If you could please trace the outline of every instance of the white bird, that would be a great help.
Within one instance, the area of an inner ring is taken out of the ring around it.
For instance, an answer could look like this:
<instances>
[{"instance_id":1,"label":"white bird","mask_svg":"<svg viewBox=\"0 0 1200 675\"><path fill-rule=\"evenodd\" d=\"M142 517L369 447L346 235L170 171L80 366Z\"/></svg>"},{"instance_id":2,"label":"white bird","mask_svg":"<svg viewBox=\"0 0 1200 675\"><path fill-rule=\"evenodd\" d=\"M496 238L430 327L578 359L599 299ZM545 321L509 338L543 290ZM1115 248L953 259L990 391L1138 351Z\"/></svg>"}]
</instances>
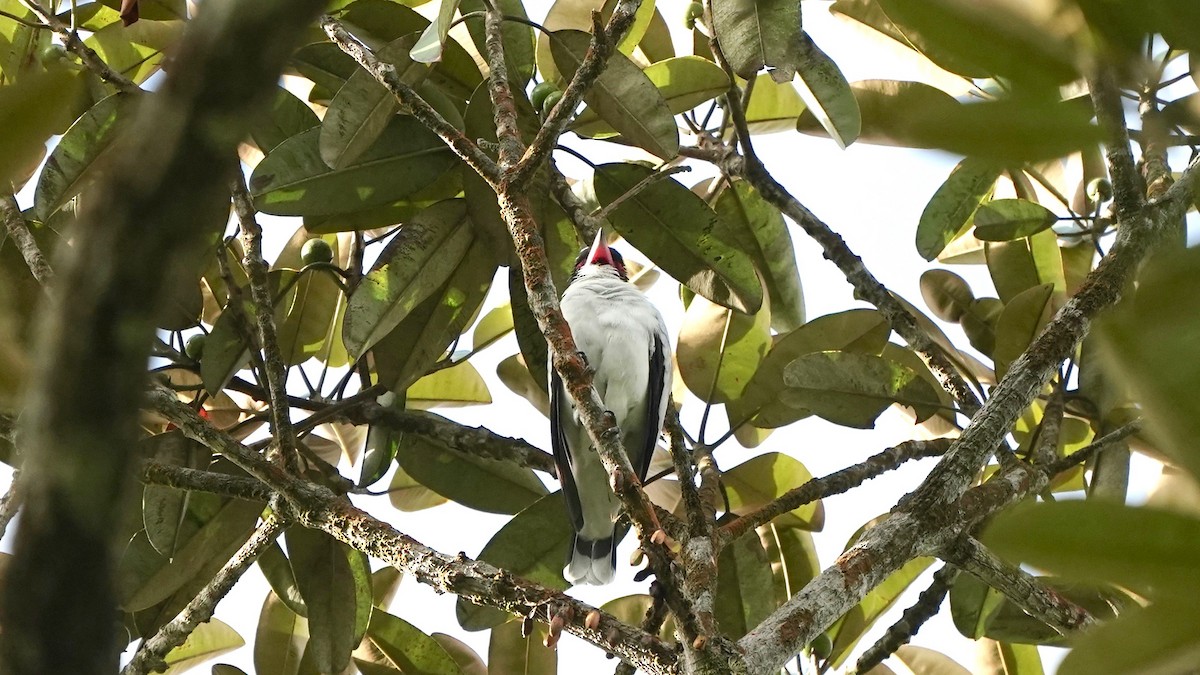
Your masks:
<instances>
[{"instance_id":1,"label":"white bird","mask_svg":"<svg viewBox=\"0 0 1200 675\"><path fill-rule=\"evenodd\" d=\"M613 414L622 433L622 442L639 480L644 481L665 416L673 374L666 323L651 302L628 279L621 254L607 246L600 232L591 248L582 250L576 261L576 269L562 297L561 307L578 347L594 374L593 383L607 410ZM612 491L608 475L552 365L549 370L551 435L554 455L565 499L576 533L565 575L571 583L605 584L611 581L616 569L615 553L620 537L615 527L622 505Z\"/></svg>"}]
</instances>

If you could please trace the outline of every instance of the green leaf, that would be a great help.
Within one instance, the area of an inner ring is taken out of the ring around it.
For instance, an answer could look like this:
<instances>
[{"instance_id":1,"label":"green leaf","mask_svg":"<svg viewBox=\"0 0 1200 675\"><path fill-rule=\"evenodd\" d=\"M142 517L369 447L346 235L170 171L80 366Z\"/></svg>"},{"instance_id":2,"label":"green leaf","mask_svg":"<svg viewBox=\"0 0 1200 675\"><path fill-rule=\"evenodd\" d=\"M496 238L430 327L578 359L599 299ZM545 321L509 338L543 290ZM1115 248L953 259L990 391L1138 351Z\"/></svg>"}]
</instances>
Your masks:
<instances>
[{"instance_id":1,"label":"green leaf","mask_svg":"<svg viewBox=\"0 0 1200 675\"><path fill-rule=\"evenodd\" d=\"M397 458L399 464L411 477L442 495L465 506L494 513L518 513L547 494L547 490L531 469L519 467L510 462L489 459L475 454L457 451L418 434L407 433L403 435Z\"/></svg>"},{"instance_id":2,"label":"green leaf","mask_svg":"<svg viewBox=\"0 0 1200 675\"><path fill-rule=\"evenodd\" d=\"M848 83L838 67L806 34L802 34L799 57L797 61L797 73L799 77L799 92L807 107L807 111L813 114L825 130L843 150L858 138L862 128L862 120L856 99Z\"/></svg>"},{"instance_id":3,"label":"green leaf","mask_svg":"<svg viewBox=\"0 0 1200 675\"><path fill-rule=\"evenodd\" d=\"M749 251L762 278L769 301L771 328L781 332L791 331L805 322L803 294L795 253L787 226L780 211L768 202L746 181L736 180L717 197L714 207L723 224L729 225L733 236L742 250Z\"/></svg>"},{"instance_id":4,"label":"green leaf","mask_svg":"<svg viewBox=\"0 0 1200 675\"><path fill-rule=\"evenodd\" d=\"M326 90L330 96L340 88L359 67L352 57L345 53L336 45L327 41L309 44L301 47L292 55L290 64L297 72L315 83L316 88ZM381 1L377 4L391 5L401 9L408 9L394 3Z\"/></svg>"},{"instance_id":5,"label":"green leaf","mask_svg":"<svg viewBox=\"0 0 1200 675\"><path fill-rule=\"evenodd\" d=\"M555 675L558 671L557 651L543 646L543 640L547 637L548 629L544 623L536 622L527 637L522 637L522 621L510 621L493 627L490 636L488 654L489 674L494 675L508 674L519 675Z\"/></svg>"},{"instance_id":6,"label":"green leaf","mask_svg":"<svg viewBox=\"0 0 1200 675\"><path fill-rule=\"evenodd\" d=\"M457 163L457 159L438 137L410 117L396 117L388 126L373 146L353 164L341 169L330 169L321 157L319 146L320 128L313 128L280 144L256 166L250 181L251 192L260 211L278 215L326 215L356 211L397 201L430 185Z\"/></svg>"},{"instance_id":7,"label":"green leaf","mask_svg":"<svg viewBox=\"0 0 1200 675\"><path fill-rule=\"evenodd\" d=\"M351 165L369 149L385 130L399 108L399 103L387 88L375 80L373 74L358 68L341 87L330 103L323 120L318 144L322 160L332 169L341 169ZM408 54L416 40L416 36L408 35L395 40L376 52L376 57L382 62L392 65L399 80L414 88L428 75L429 67L422 63L415 63Z\"/></svg>"},{"instance_id":8,"label":"green leaf","mask_svg":"<svg viewBox=\"0 0 1200 675\"><path fill-rule=\"evenodd\" d=\"M1053 287L1047 283L1021 293L1006 304L995 325L995 347L992 354L998 378L1003 378L1009 367L1028 347L1036 336L1051 318L1051 307L1050 302L1053 291Z\"/></svg>"},{"instance_id":9,"label":"green leaf","mask_svg":"<svg viewBox=\"0 0 1200 675\"><path fill-rule=\"evenodd\" d=\"M891 330L886 321L874 310L856 309L820 317L778 338L755 373L742 398L729 404L732 419L753 419L755 426L775 429L811 415L807 410L798 410L781 401L781 393L785 389L784 370L789 363L805 354L830 350L858 351L878 355L886 343Z\"/></svg>"},{"instance_id":10,"label":"green leaf","mask_svg":"<svg viewBox=\"0 0 1200 675\"><path fill-rule=\"evenodd\" d=\"M208 336L205 343L204 354L200 366L200 373L206 391L214 396L221 392L237 372L249 362L250 352L242 327L252 321L243 308L236 305L229 305L221 313Z\"/></svg>"},{"instance_id":11,"label":"green leaf","mask_svg":"<svg viewBox=\"0 0 1200 675\"><path fill-rule=\"evenodd\" d=\"M508 77L511 81L523 89L535 73L535 41L532 27L516 21L504 21L501 31ZM466 26L478 53L487 54L484 20L466 20ZM528 15L521 0L501 0L497 3L503 15L527 19ZM485 10L484 0L460 0L460 12L464 15Z\"/></svg>"},{"instance_id":12,"label":"green leaf","mask_svg":"<svg viewBox=\"0 0 1200 675\"><path fill-rule=\"evenodd\" d=\"M212 668L211 675L247 675L241 668L227 664L215 664Z\"/></svg>"},{"instance_id":13,"label":"green leaf","mask_svg":"<svg viewBox=\"0 0 1200 675\"><path fill-rule=\"evenodd\" d=\"M1003 169L992 162L966 158L959 163L931 198L921 215L916 232L916 248L925 260L931 261L949 244L968 230L975 211L991 192Z\"/></svg>"},{"instance_id":14,"label":"green leaf","mask_svg":"<svg viewBox=\"0 0 1200 675\"><path fill-rule=\"evenodd\" d=\"M31 73L24 76L18 83L0 88L0 144L5 150L0 156L0 184L6 184L17 177L28 165L39 157L48 138L69 121L63 118L64 112L70 115L80 97L84 80L77 73L63 67L57 67L42 73ZM0 24L8 22L6 18L0 17Z\"/></svg>"},{"instance_id":15,"label":"green leaf","mask_svg":"<svg viewBox=\"0 0 1200 675\"><path fill-rule=\"evenodd\" d=\"M289 138L319 125L321 121L309 106L285 88L277 87L269 112L251 120L249 133L254 143L265 154L269 154L277 146Z\"/></svg>"},{"instance_id":16,"label":"green leaf","mask_svg":"<svg viewBox=\"0 0 1200 675\"><path fill-rule=\"evenodd\" d=\"M84 44L92 48L102 60L114 70L140 85L159 69L166 53L179 39L183 32L184 20L168 21L140 21L127 27L115 22L95 32L84 40Z\"/></svg>"},{"instance_id":17,"label":"green leaf","mask_svg":"<svg viewBox=\"0 0 1200 675\"><path fill-rule=\"evenodd\" d=\"M279 348L286 365L296 365L326 352L328 348L326 343L332 336L332 325L339 310L339 305L344 299L333 271L326 269L310 269L299 273L299 278L284 295L276 300L275 315ZM325 239L331 244L335 252L335 265L337 261L338 242L335 235L325 235ZM306 230L297 234L307 235Z\"/></svg>"},{"instance_id":18,"label":"green leaf","mask_svg":"<svg viewBox=\"0 0 1200 675\"><path fill-rule=\"evenodd\" d=\"M50 44L51 31L26 25L6 18L0 22L0 44L6 45L4 49L0 49L0 85L10 85L25 76L26 72L37 72L38 60L36 56L40 49ZM33 24L39 24L41 20L19 0L0 0L0 8L12 15Z\"/></svg>"},{"instance_id":19,"label":"green leaf","mask_svg":"<svg viewBox=\"0 0 1200 675\"><path fill-rule=\"evenodd\" d=\"M928 115L931 111L946 112L961 105L956 100L944 91L920 82L885 80L863 80L849 85L857 104L861 121L860 142L905 147L932 147L927 139L921 136L910 124L910 120ZM828 135L828 131L811 111L805 110L796 121L796 129L805 133L819 135Z\"/></svg>"},{"instance_id":20,"label":"green leaf","mask_svg":"<svg viewBox=\"0 0 1200 675\"><path fill-rule=\"evenodd\" d=\"M273 542L270 546L266 547L256 562L271 588L277 599L298 616L307 616L307 608L301 595L289 560L279 544Z\"/></svg>"},{"instance_id":21,"label":"green leaf","mask_svg":"<svg viewBox=\"0 0 1200 675\"><path fill-rule=\"evenodd\" d=\"M584 101L603 119L632 143L665 160L675 158L679 148L679 133L671 111L653 82L631 60L619 53L613 53L605 68L584 97ZM582 63L590 45L590 36L585 32L573 30L560 30L550 35L550 46L557 66L564 74L572 76Z\"/></svg>"},{"instance_id":22,"label":"green leaf","mask_svg":"<svg viewBox=\"0 0 1200 675\"><path fill-rule=\"evenodd\" d=\"M709 403L726 403L740 397L771 345L770 312L766 305L752 316L733 311L712 303L699 296L688 305L680 330L676 355L679 373L689 390L700 399Z\"/></svg>"},{"instance_id":23,"label":"green leaf","mask_svg":"<svg viewBox=\"0 0 1200 675\"><path fill-rule=\"evenodd\" d=\"M384 665L403 673L420 673L424 675L462 675L462 671L449 654L436 640L402 619L380 610L373 613L366 635L371 644L385 657Z\"/></svg>"},{"instance_id":24,"label":"green leaf","mask_svg":"<svg viewBox=\"0 0 1200 675\"><path fill-rule=\"evenodd\" d=\"M319 672L339 672L349 664L350 654L355 649L356 587L349 559L350 549L324 532L294 526L286 531L285 538L295 579L306 606L310 638L309 648Z\"/></svg>"},{"instance_id":25,"label":"green leaf","mask_svg":"<svg viewBox=\"0 0 1200 675\"><path fill-rule=\"evenodd\" d=\"M873 428L875 419L891 404L899 403L915 409L920 422L932 415L939 403L936 391L907 366L879 356L852 352L827 351L803 355L790 363L784 370L784 380L787 387L782 394L784 402L793 407L807 409L829 421L854 428Z\"/></svg>"},{"instance_id":26,"label":"green leaf","mask_svg":"<svg viewBox=\"0 0 1200 675\"><path fill-rule=\"evenodd\" d=\"M1135 672L1183 673L1193 669L1200 658L1200 611L1195 603L1193 594L1166 599L1146 608L1134 608L1113 622L1103 624L1078 637L1074 648L1062 662L1059 671L1063 675L1116 675Z\"/></svg>"},{"instance_id":27,"label":"green leaf","mask_svg":"<svg viewBox=\"0 0 1200 675\"><path fill-rule=\"evenodd\" d=\"M388 334L373 347L372 354L380 381L395 391L403 391L426 373L436 360L444 354L448 346L469 324L486 297L497 266L494 251L485 239L476 236L445 284L417 306Z\"/></svg>"},{"instance_id":28,"label":"green leaf","mask_svg":"<svg viewBox=\"0 0 1200 675\"><path fill-rule=\"evenodd\" d=\"M549 398L545 387L541 382L536 380L525 364L524 358L519 353L503 359L497 366L497 375L507 388L528 401L531 405L545 416L549 417Z\"/></svg>"},{"instance_id":29,"label":"green leaf","mask_svg":"<svg viewBox=\"0 0 1200 675\"><path fill-rule=\"evenodd\" d=\"M1065 297L1065 279L1061 254L1056 235L1049 230L1024 239L1005 242L985 242L985 253L988 269L999 296L1005 302L1010 302L1018 295L1040 284L1052 284L1061 297Z\"/></svg>"},{"instance_id":30,"label":"green leaf","mask_svg":"<svg viewBox=\"0 0 1200 675\"><path fill-rule=\"evenodd\" d=\"M418 482L406 473L402 467L398 466L388 487L388 497L391 504L400 511L409 512L419 511L439 505L449 500Z\"/></svg>"},{"instance_id":31,"label":"green leaf","mask_svg":"<svg viewBox=\"0 0 1200 675\"><path fill-rule=\"evenodd\" d=\"M269 593L262 608L255 638L253 656L255 673L272 673L278 675L298 675L300 671L300 662L309 638L308 621L294 613L273 594Z\"/></svg>"},{"instance_id":32,"label":"green leaf","mask_svg":"<svg viewBox=\"0 0 1200 675\"><path fill-rule=\"evenodd\" d=\"M811 580L817 576L822 569L811 532L802 528L783 525L781 522L772 522L758 528L758 534L771 563L776 595L776 604L781 605L793 596Z\"/></svg>"},{"instance_id":33,"label":"green leaf","mask_svg":"<svg viewBox=\"0 0 1200 675\"><path fill-rule=\"evenodd\" d=\"M776 606L775 588L770 564L762 545L757 537L746 536L733 541L721 551L717 564L718 575L717 590L713 603L713 611L723 633L734 639L739 639L769 616Z\"/></svg>"},{"instance_id":34,"label":"green leaf","mask_svg":"<svg viewBox=\"0 0 1200 675\"><path fill-rule=\"evenodd\" d=\"M771 69L771 76L778 82L790 81L796 71L799 58L797 52L798 44L802 39L800 5L788 0L714 0L711 5L714 28L724 53L735 73L744 79L749 79L765 67Z\"/></svg>"},{"instance_id":35,"label":"green leaf","mask_svg":"<svg viewBox=\"0 0 1200 675\"><path fill-rule=\"evenodd\" d=\"M1037 203L1021 199L999 199L981 205L975 214L974 223L975 227L974 236L984 241L1004 241L1027 237L1050 228L1057 220L1055 214Z\"/></svg>"},{"instance_id":36,"label":"green leaf","mask_svg":"<svg viewBox=\"0 0 1200 675\"><path fill-rule=\"evenodd\" d=\"M1200 563L1200 521L1178 513L1149 508L1138 508L1092 500L1023 504L999 515L986 529L983 541L1007 558L1020 560L1072 579L1112 582L1158 598L1196 591L1200 583L1194 571Z\"/></svg>"},{"instance_id":37,"label":"green leaf","mask_svg":"<svg viewBox=\"0 0 1200 675\"><path fill-rule=\"evenodd\" d=\"M403 578L403 572L394 567L386 566L375 571L371 576L372 594L372 601L375 606L384 609L388 607L394 599L400 583Z\"/></svg>"},{"instance_id":38,"label":"green leaf","mask_svg":"<svg viewBox=\"0 0 1200 675\"><path fill-rule=\"evenodd\" d=\"M490 345L513 331L514 322L511 304L507 302L494 308L484 315L475 326L472 335L472 350L478 351Z\"/></svg>"},{"instance_id":39,"label":"green leaf","mask_svg":"<svg viewBox=\"0 0 1200 675\"><path fill-rule=\"evenodd\" d=\"M600 10L602 24L607 24L617 5L616 0L555 0L547 12L537 38L536 55L537 68L543 81L560 82L564 88L571 75L560 73L555 61L558 57L552 57L550 33L567 29L589 33L593 28L592 10ZM639 5L632 25L618 46L618 51L627 56L631 55L649 28L656 9L656 1L648 0Z\"/></svg>"},{"instance_id":40,"label":"green leaf","mask_svg":"<svg viewBox=\"0 0 1200 675\"><path fill-rule=\"evenodd\" d=\"M139 20L159 21L187 20L187 10L185 0L139 0L138 5ZM123 3L119 0L99 0L97 3L119 11Z\"/></svg>"},{"instance_id":41,"label":"green leaf","mask_svg":"<svg viewBox=\"0 0 1200 675\"><path fill-rule=\"evenodd\" d=\"M350 297L343 329L343 339L353 358L357 358L387 335L417 306L444 285L461 262L472 242L474 235L462 200L448 200L430 207L405 226L380 254L379 258Z\"/></svg>"},{"instance_id":42,"label":"green leaf","mask_svg":"<svg viewBox=\"0 0 1200 675\"><path fill-rule=\"evenodd\" d=\"M262 503L231 499L176 551L175 555L139 587L133 590L121 603L122 608L131 613L149 608L167 599L186 584L190 582L213 560L223 554L228 555L228 549L236 548L249 537L263 507Z\"/></svg>"},{"instance_id":43,"label":"green leaf","mask_svg":"<svg viewBox=\"0 0 1200 675\"><path fill-rule=\"evenodd\" d=\"M719 216L699 197L673 179L661 177L636 194L623 201L609 215L609 222L630 243L653 260L660 268L698 294L720 305L747 313L756 312L762 304L762 287L749 256L736 248L736 242L719 239L719 234L730 229L719 224ZM653 169L633 164L609 164L598 167L593 179L600 204L611 204L642 181L655 173Z\"/></svg>"},{"instance_id":44,"label":"green leaf","mask_svg":"<svg viewBox=\"0 0 1200 675\"><path fill-rule=\"evenodd\" d=\"M1005 642L997 642L996 647L1001 664L1006 674L1017 675L1045 675L1038 647L1033 645Z\"/></svg>"},{"instance_id":45,"label":"green leaf","mask_svg":"<svg viewBox=\"0 0 1200 675\"><path fill-rule=\"evenodd\" d=\"M941 50L911 26L897 26L885 13L879 5L878 0L835 0L829 11L850 17L892 39L901 45L923 55L939 67L951 72L970 78L981 78L988 74L983 68L956 58L954 54Z\"/></svg>"},{"instance_id":46,"label":"green leaf","mask_svg":"<svg viewBox=\"0 0 1200 675\"><path fill-rule=\"evenodd\" d=\"M463 362L452 367L439 370L423 377L410 386L406 395L409 407L415 409L426 409L434 407L456 407L470 405L491 404L492 399L485 382L480 374L470 362Z\"/></svg>"},{"instance_id":47,"label":"green leaf","mask_svg":"<svg viewBox=\"0 0 1200 675\"><path fill-rule=\"evenodd\" d=\"M635 594L611 600L603 604L600 608L624 623L633 626L641 625L653 601L650 595L642 594ZM675 641L675 627L673 618L668 613L659 632L659 638L670 643Z\"/></svg>"},{"instance_id":48,"label":"green leaf","mask_svg":"<svg viewBox=\"0 0 1200 675\"><path fill-rule=\"evenodd\" d=\"M71 125L51 152L40 175L35 193L36 212L43 222L83 189L91 174L90 170L108 148L129 116L135 99L130 95L118 93L102 99Z\"/></svg>"},{"instance_id":49,"label":"green leaf","mask_svg":"<svg viewBox=\"0 0 1200 675\"><path fill-rule=\"evenodd\" d=\"M923 273L919 279L923 298L934 315L941 320L956 323L963 318L975 298L967 282L955 273L939 269L932 269Z\"/></svg>"},{"instance_id":50,"label":"green leaf","mask_svg":"<svg viewBox=\"0 0 1200 675\"><path fill-rule=\"evenodd\" d=\"M805 110L805 106L798 92L791 82L776 83L769 75L761 74L754 79L755 84L745 111L748 127L754 134L760 134L793 130L797 125L797 121ZM814 117L810 114L816 126L820 128Z\"/></svg>"},{"instance_id":51,"label":"green leaf","mask_svg":"<svg viewBox=\"0 0 1200 675\"><path fill-rule=\"evenodd\" d=\"M435 632L430 635L450 656L461 670L463 675L487 675L488 669L479 655L470 647L463 642L449 635Z\"/></svg>"},{"instance_id":52,"label":"green leaf","mask_svg":"<svg viewBox=\"0 0 1200 675\"><path fill-rule=\"evenodd\" d=\"M167 558L174 557L178 545L186 516L190 492L166 486L148 484L143 488L142 507L142 521L148 541L158 553ZM175 430L147 438L140 446L146 457L163 464L196 469L206 468L212 455L206 447L186 437L180 431Z\"/></svg>"},{"instance_id":53,"label":"green leaf","mask_svg":"<svg viewBox=\"0 0 1200 675\"><path fill-rule=\"evenodd\" d=\"M1200 342L1200 274L1200 250L1187 249L1173 255L1155 258L1145 272L1136 295L1101 322L1103 356L1114 381L1131 383L1157 446L1176 464L1195 477L1200 476L1200 455L1195 442L1200 429L1200 403L1195 395L1196 382L1200 380L1197 346Z\"/></svg>"},{"instance_id":54,"label":"green leaf","mask_svg":"<svg viewBox=\"0 0 1200 675\"><path fill-rule=\"evenodd\" d=\"M478 558L521 577L556 590L564 590L569 586L562 573L574 534L561 493L556 492L542 497L516 515L485 545ZM470 632L494 627L509 619L510 615L499 610L477 606L460 597L455 608L460 626Z\"/></svg>"},{"instance_id":55,"label":"green leaf","mask_svg":"<svg viewBox=\"0 0 1200 675\"><path fill-rule=\"evenodd\" d=\"M229 625L214 617L197 626L188 636L185 641L166 654L164 661L168 667L166 675L177 675L202 662L245 645L245 640Z\"/></svg>"},{"instance_id":56,"label":"green leaf","mask_svg":"<svg viewBox=\"0 0 1200 675\"><path fill-rule=\"evenodd\" d=\"M896 650L893 656L915 673L920 673L924 675L972 675L969 671L949 657L933 650L912 645L903 645Z\"/></svg>"},{"instance_id":57,"label":"green leaf","mask_svg":"<svg viewBox=\"0 0 1200 675\"><path fill-rule=\"evenodd\" d=\"M459 5L459 0L441 0L437 18L422 33L419 38L411 49L411 59L419 63L430 64L440 61L450 28Z\"/></svg>"},{"instance_id":58,"label":"green leaf","mask_svg":"<svg viewBox=\"0 0 1200 675\"><path fill-rule=\"evenodd\" d=\"M1054 15L1054 10L1011 0L998 0L984 5L950 0L878 0L880 7L897 26L917 31L928 44L975 69L1033 86L1044 87L1066 83L1079 77L1076 65L1079 58L1071 26Z\"/></svg>"},{"instance_id":59,"label":"green leaf","mask_svg":"<svg viewBox=\"0 0 1200 675\"><path fill-rule=\"evenodd\" d=\"M671 114L676 115L689 111L704 102L726 93L729 86L729 78L722 69L709 60L694 56L684 56L664 60L646 67L643 72L658 90ZM570 128L582 137L604 137L618 134L613 128L599 117L595 110L588 108L578 115Z\"/></svg>"},{"instance_id":60,"label":"green leaf","mask_svg":"<svg viewBox=\"0 0 1200 675\"><path fill-rule=\"evenodd\" d=\"M730 512L739 515L746 515L770 503L786 492L810 481L813 477L803 464L791 457L780 453L770 452L756 457L722 472L722 479L729 501ZM824 510L822 501L818 500L801 506L776 519L776 524L785 527L798 527L813 531L820 531L824 524Z\"/></svg>"}]
</instances>

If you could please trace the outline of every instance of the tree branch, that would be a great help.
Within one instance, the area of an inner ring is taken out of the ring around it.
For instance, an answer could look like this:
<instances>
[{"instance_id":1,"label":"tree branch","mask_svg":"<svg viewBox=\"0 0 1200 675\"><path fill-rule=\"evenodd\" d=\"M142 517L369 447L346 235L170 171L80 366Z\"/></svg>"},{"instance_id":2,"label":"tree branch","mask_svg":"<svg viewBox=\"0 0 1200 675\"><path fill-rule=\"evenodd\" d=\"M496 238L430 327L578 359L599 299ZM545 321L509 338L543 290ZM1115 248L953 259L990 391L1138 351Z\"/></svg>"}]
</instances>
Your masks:
<instances>
[{"instance_id":1,"label":"tree branch","mask_svg":"<svg viewBox=\"0 0 1200 675\"><path fill-rule=\"evenodd\" d=\"M283 466L294 475L300 473L296 433L292 425L286 394L287 369L280 351L274 316L274 299L267 279L268 266L262 254L262 230L256 219L255 210L241 170L231 182L232 202L239 221L244 251L243 264L247 272L254 312L258 325L268 392L272 435Z\"/></svg>"},{"instance_id":2,"label":"tree branch","mask_svg":"<svg viewBox=\"0 0 1200 675\"><path fill-rule=\"evenodd\" d=\"M934 574L934 578L928 588L921 593L916 603L905 610L900 620L893 624L881 638L861 655L855 666L855 673L867 673L902 646L910 641L927 621L937 614L945 598L959 574L960 568L950 564L946 564Z\"/></svg>"},{"instance_id":3,"label":"tree branch","mask_svg":"<svg viewBox=\"0 0 1200 675\"><path fill-rule=\"evenodd\" d=\"M19 510L23 500L20 469L16 469L12 475L11 483L8 491L0 499L0 538L3 538L8 526Z\"/></svg>"},{"instance_id":4,"label":"tree branch","mask_svg":"<svg viewBox=\"0 0 1200 675\"><path fill-rule=\"evenodd\" d=\"M142 483L150 485L161 485L178 489L200 491L248 501L269 502L274 493L268 487L258 480L162 463L154 461L148 461L143 464L139 478Z\"/></svg>"},{"instance_id":5,"label":"tree branch","mask_svg":"<svg viewBox=\"0 0 1200 675\"><path fill-rule=\"evenodd\" d=\"M42 253L28 226L14 197L11 194L0 199L0 216L3 220L8 234L21 254L34 278L42 285L45 292L49 292L49 285L54 276L51 268Z\"/></svg>"},{"instance_id":6,"label":"tree branch","mask_svg":"<svg viewBox=\"0 0 1200 675\"><path fill-rule=\"evenodd\" d=\"M727 544L780 516L801 506L830 496L846 492L877 476L897 468L908 460L942 456L951 445L951 439L941 438L925 441L915 440L905 442L883 451L860 463L819 478L814 478L800 486L793 488L765 506L724 525L719 529L723 544Z\"/></svg>"},{"instance_id":7,"label":"tree branch","mask_svg":"<svg viewBox=\"0 0 1200 675\"><path fill-rule=\"evenodd\" d=\"M266 518L233 556L175 618L160 628L155 635L143 642L129 663L121 671L122 675L141 675L166 668L165 657L170 651L183 643L197 626L211 619L217 605L228 593L258 556L276 540L286 527L286 523L275 514Z\"/></svg>"},{"instance_id":8,"label":"tree branch","mask_svg":"<svg viewBox=\"0 0 1200 675\"><path fill-rule=\"evenodd\" d=\"M34 0L21 0L25 5L35 14L55 33L62 39L66 49L80 57L84 65L102 80L114 86L120 91L129 93L142 91L139 86L123 74L114 70L93 50L79 37L78 33L60 21L54 13L46 9Z\"/></svg>"},{"instance_id":9,"label":"tree branch","mask_svg":"<svg viewBox=\"0 0 1200 675\"><path fill-rule=\"evenodd\" d=\"M392 65L379 60L372 51L351 35L337 19L326 15L321 17L320 24L332 41L344 52L352 57L399 101L401 108L439 136L462 160L494 186L499 177L499 169L494 161L470 139L450 123L423 99L407 84L403 82Z\"/></svg>"}]
</instances>

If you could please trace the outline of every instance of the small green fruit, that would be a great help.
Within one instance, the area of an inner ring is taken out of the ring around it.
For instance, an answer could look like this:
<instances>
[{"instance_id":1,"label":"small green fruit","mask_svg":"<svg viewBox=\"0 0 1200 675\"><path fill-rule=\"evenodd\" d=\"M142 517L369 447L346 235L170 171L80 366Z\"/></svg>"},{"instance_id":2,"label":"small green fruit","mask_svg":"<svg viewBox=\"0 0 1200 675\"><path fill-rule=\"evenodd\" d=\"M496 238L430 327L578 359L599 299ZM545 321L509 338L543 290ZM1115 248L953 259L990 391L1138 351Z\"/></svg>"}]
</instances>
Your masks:
<instances>
[{"instance_id":1,"label":"small green fruit","mask_svg":"<svg viewBox=\"0 0 1200 675\"><path fill-rule=\"evenodd\" d=\"M1107 178L1097 177L1088 182L1086 192L1088 197L1094 202L1103 203L1112 199L1113 195L1113 188L1111 183Z\"/></svg>"},{"instance_id":2,"label":"small green fruit","mask_svg":"<svg viewBox=\"0 0 1200 675\"><path fill-rule=\"evenodd\" d=\"M541 109L543 115L548 115L553 108L559 103L563 96L562 92L556 90L547 95L542 104Z\"/></svg>"},{"instance_id":3,"label":"small green fruit","mask_svg":"<svg viewBox=\"0 0 1200 675\"><path fill-rule=\"evenodd\" d=\"M187 357L195 361L199 361L202 357L207 337L207 335L201 333L189 337L185 345L185 353Z\"/></svg>"},{"instance_id":4,"label":"small green fruit","mask_svg":"<svg viewBox=\"0 0 1200 675\"><path fill-rule=\"evenodd\" d=\"M301 260L306 265L318 263L328 263L332 261L333 257L333 251L329 243L323 239L319 238L315 238L307 240L301 249Z\"/></svg>"},{"instance_id":5,"label":"small green fruit","mask_svg":"<svg viewBox=\"0 0 1200 675\"><path fill-rule=\"evenodd\" d=\"M40 49L38 53L38 59L42 66L48 68L56 65L60 65L69 62L69 57L67 51L62 45L56 44L48 44Z\"/></svg>"},{"instance_id":6,"label":"small green fruit","mask_svg":"<svg viewBox=\"0 0 1200 675\"><path fill-rule=\"evenodd\" d=\"M699 2L691 2L686 10L685 19L685 25L688 30L694 30L696 22L702 17L704 12L703 5Z\"/></svg>"},{"instance_id":7,"label":"small green fruit","mask_svg":"<svg viewBox=\"0 0 1200 675\"><path fill-rule=\"evenodd\" d=\"M536 85L531 92L530 97L530 102L535 110L542 110L545 101L552 93L559 92L558 87L553 83L544 81Z\"/></svg>"}]
</instances>

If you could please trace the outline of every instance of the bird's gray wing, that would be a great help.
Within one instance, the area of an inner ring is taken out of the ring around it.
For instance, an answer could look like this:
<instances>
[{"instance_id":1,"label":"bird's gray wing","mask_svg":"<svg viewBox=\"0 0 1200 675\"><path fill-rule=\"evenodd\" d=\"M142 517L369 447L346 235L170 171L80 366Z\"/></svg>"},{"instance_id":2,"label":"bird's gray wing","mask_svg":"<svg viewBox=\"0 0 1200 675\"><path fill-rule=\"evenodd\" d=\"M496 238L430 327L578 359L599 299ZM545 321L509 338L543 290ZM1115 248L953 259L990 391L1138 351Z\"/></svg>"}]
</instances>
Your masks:
<instances>
[{"instance_id":1,"label":"bird's gray wing","mask_svg":"<svg viewBox=\"0 0 1200 675\"><path fill-rule=\"evenodd\" d=\"M550 399L551 438L553 454L560 482L570 516L576 531L583 529L583 515L578 493L571 467L570 450L563 427L561 410L564 396L563 387L559 374L551 366Z\"/></svg>"}]
</instances>

